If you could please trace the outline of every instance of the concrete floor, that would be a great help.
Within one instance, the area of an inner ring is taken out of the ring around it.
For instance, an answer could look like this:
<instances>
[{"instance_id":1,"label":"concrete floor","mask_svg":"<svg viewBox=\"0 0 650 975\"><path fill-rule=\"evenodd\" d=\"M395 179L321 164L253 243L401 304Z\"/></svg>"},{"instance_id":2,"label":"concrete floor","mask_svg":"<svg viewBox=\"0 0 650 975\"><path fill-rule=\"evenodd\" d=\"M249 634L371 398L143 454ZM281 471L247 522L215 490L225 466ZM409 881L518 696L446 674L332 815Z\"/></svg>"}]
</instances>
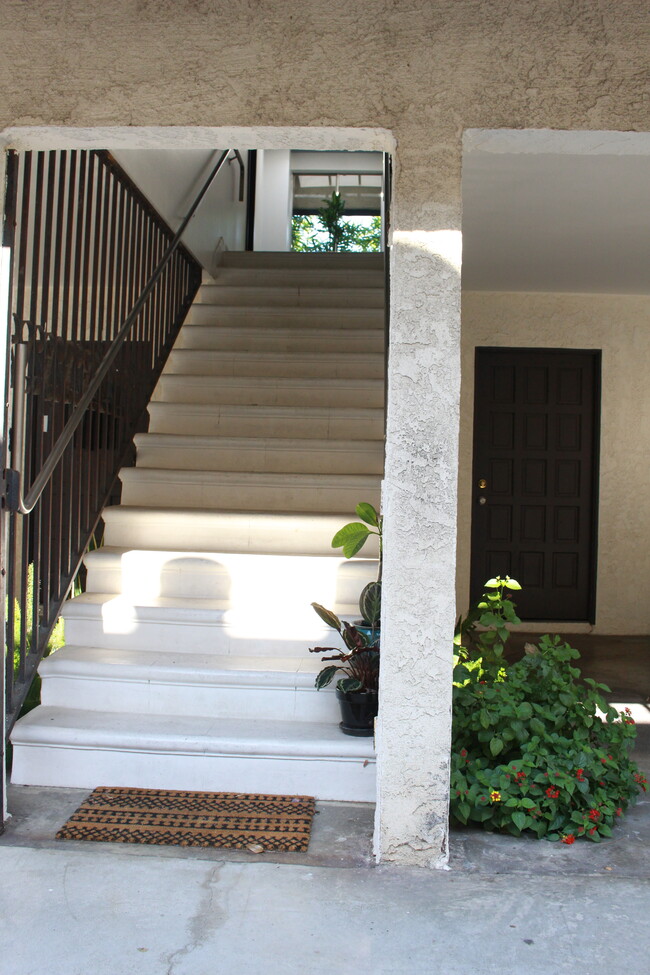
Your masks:
<instances>
[{"instance_id":1,"label":"concrete floor","mask_svg":"<svg viewBox=\"0 0 650 975\"><path fill-rule=\"evenodd\" d=\"M319 803L308 854L253 854L246 852L55 841L53 834L86 795L86 791L11 786L9 800L13 815L0 842L0 975L295 975L565 975L603 975L607 972L650 975L650 794L629 812L608 842L567 846L465 830L451 831L449 870L433 872L372 864L371 852L373 806L339 803ZM647 642L621 645L632 661L622 679L620 666L611 671L611 657L592 643L582 662L584 675L605 681L609 669L613 701L631 706L639 727L635 760L650 774L649 647Z\"/></svg>"}]
</instances>

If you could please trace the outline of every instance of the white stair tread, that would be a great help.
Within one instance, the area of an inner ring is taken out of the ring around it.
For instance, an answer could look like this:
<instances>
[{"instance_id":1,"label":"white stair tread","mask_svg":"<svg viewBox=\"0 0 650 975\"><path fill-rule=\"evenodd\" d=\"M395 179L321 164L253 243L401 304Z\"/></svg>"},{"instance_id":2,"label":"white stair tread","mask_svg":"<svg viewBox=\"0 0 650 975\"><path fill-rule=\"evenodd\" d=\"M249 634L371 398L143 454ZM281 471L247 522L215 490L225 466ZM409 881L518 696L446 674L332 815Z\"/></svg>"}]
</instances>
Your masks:
<instances>
[{"instance_id":1,"label":"white stair tread","mask_svg":"<svg viewBox=\"0 0 650 975\"><path fill-rule=\"evenodd\" d=\"M359 328L378 329L384 328L384 319L385 313L383 307L372 308L354 307L306 308L298 306L289 307L260 305L232 306L212 305L205 303L192 305L185 320L187 324L199 326L205 324L215 327L232 325L243 326L247 324L263 327L280 326L293 329L301 329L343 327L352 331Z\"/></svg>"},{"instance_id":2,"label":"white stair tread","mask_svg":"<svg viewBox=\"0 0 650 975\"><path fill-rule=\"evenodd\" d=\"M221 260L221 266L230 267L293 268L297 267L312 268L359 268L382 269L384 265L384 252L323 252L309 253L290 251L257 251L224 251Z\"/></svg>"},{"instance_id":3,"label":"white stair tread","mask_svg":"<svg viewBox=\"0 0 650 975\"><path fill-rule=\"evenodd\" d=\"M384 355L379 352L306 352L281 352L175 349L170 354L162 375L195 374L229 375L238 377L249 376L298 376L303 379L310 376L317 378L328 377L343 379L347 377L351 383L358 378L382 378L384 371Z\"/></svg>"},{"instance_id":4,"label":"white stair tread","mask_svg":"<svg viewBox=\"0 0 650 975\"><path fill-rule=\"evenodd\" d=\"M194 653L175 653L171 651L120 649L67 645L42 660L38 671L42 678L71 677L168 683L175 684L212 684L272 688L298 687L313 689L315 677L322 665L319 656L306 651L304 658Z\"/></svg>"},{"instance_id":5,"label":"white stair tread","mask_svg":"<svg viewBox=\"0 0 650 975\"><path fill-rule=\"evenodd\" d=\"M331 307L343 306L372 307L384 307L384 290L380 287L346 287L332 288L324 287L282 286L274 287L266 286L220 285L216 284L203 284L195 300L196 304L255 306L270 304L278 306Z\"/></svg>"},{"instance_id":6,"label":"white stair tread","mask_svg":"<svg viewBox=\"0 0 650 975\"><path fill-rule=\"evenodd\" d=\"M296 512L264 512L220 511L212 509L178 509L167 507L153 508L138 506L115 505L104 509L103 518L106 528L105 543L119 547L130 544L134 547L156 550L168 550L173 537L174 548L198 552L224 552L266 554L295 554L340 557L340 550L332 549L330 540L344 523L356 520L354 513L348 510L343 513L318 515ZM376 558L378 553L375 535L364 546L364 555ZM146 536L146 546L141 540Z\"/></svg>"},{"instance_id":7,"label":"white stair tread","mask_svg":"<svg viewBox=\"0 0 650 975\"><path fill-rule=\"evenodd\" d=\"M204 450L218 448L225 450L235 450L317 452L334 453L339 452L346 453L352 450L358 453L383 454L383 440L323 440L296 438L264 437L238 437L153 433L138 433L133 440L138 448L145 446L167 447L173 450L180 447Z\"/></svg>"},{"instance_id":8,"label":"white stair tread","mask_svg":"<svg viewBox=\"0 0 650 975\"><path fill-rule=\"evenodd\" d=\"M105 614L103 610L115 616L119 615L120 620L148 620L156 622L194 623L204 621L212 623L224 622L229 605L228 599L195 599L185 596L181 599L170 596L156 596L131 602L128 597L111 592L85 592L63 604L61 614L65 620L92 619L102 618Z\"/></svg>"},{"instance_id":9,"label":"white stair tread","mask_svg":"<svg viewBox=\"0 0 650 975\"><path fill-rule=\"evenodd\" d=\"M213 280L216 285L259 287L288 287L297 286L301 288L324 287L330 288L351 287L358 288L363 287L384 289L385 283L384 275L382 269L349 268L265 268L221 267Z\"/></svg>"},{"instance_id":10,"label":"white stair tread","mask_svg":"<svg viewBox=\"0 0 650 975\"><path fill-rule=\"evenodd\" d=\"M349 387L351 383L349 378L336 378L326 379L319 377L279 377L221 376L217 378L208 373L194 373L190 376L184 376L180 374L169 374L161 376L159 383L170 382L178 383L185 382L193 386L201 384L217 385L221 387L236 386L278 387L293 388L299 389L305 387L345 389ZM375 390L379 387L383 387L383 379L367 378L360 378L354 380L354 385L367 390Z\"/></svg>"},{"instance_id":11,"label":"white stair tread","mask_svg":"<svg viewBox=\"0 0 650 975\"><path fill-rule=\"evenodd\" d=\"M369 407L349 407L269 406L255 406L235 404L201 404L177 402L172 401L163 403L150 403L149 411L169 410L186 414L212 415L229 417L274 418L283 419L302 418L313 421L333 419L342 421L353 425L355 421L383 421L384 409Z\"/></svg>"},{"instance_id":12,"label":"white stair tread","mask_svg":"<svg viewBox=\"0 0 650 975\"><path fill-rule=\"evenodd\" d=\"M175 351L203 351L211 353L234 354L253 352L269 354L324 354L335 352L340 355L379 353L383 355L384 341L383 331L379 328L372 331L344 329L281 329L234 326L197 325L185 324L174 346Z\"/></svg>"},{"instance_id":13,"label":"white stair tread","mask_svg":"<svg viewBox=\"0 0 650 975\"><path fill-rule=\"evenodd\" d=\"M86 592L64 603L62 614L65 620L96 619L110 617L118 618L123 621L128 620L175 623L210 623L228 625L230 621L230 600L221 599L159 596L140 597L132 601L125 595L97 592ZM338 607L340 614L347 618L358 615L358 606L351 604ZM325 626L314 613L314 632ZM309 604L305 604L305 615L311 619ZM269 610L260 609L262 616ZM128 642L127 634L124 642Z\"/></svg>"},{"instance_id":14,"label":"white stair tread","mask_svg":"<svg viewBox=\"0 0 650 975\"><path fill-rule=\"evenodd\" d=\"M198 484L208 487L212 484L228 486L258 484L279 489L303 486L325 488L357 488L361 491L376 490L379 486L379 475L339 474L311 474L263 472L258 474L249 472L227 471L202 471L178 469L138 468L123 468L119 475L123 484L144 481L148 482Z\"/></svg>"},{"instance_id":15,"label":"white stair tread","mask_svg":"<svg viewBox=\"0 0 650 975\"><path fill-rule=\"evenodd\" d=\"M327 758L374 761L373 739L343 736L335 724L286 721L258 720L167 714L129 714L118 712L87 711L80 709L42 706L30 712L15 725L12 735L13 745L24 746L45 745L91 749L183 754L240 756L248 758L281 757L316 759Z\"/></svg>"}]
</instances>

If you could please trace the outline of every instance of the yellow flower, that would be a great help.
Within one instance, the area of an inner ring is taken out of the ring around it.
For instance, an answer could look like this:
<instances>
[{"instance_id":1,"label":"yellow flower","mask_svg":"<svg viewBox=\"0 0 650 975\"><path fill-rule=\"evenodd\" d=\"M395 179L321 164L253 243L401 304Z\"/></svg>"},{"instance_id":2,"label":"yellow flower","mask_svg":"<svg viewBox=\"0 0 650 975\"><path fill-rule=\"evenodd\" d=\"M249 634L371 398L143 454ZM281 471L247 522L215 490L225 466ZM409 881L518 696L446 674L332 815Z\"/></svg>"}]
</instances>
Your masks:
<instances>
[{"instance_id":1,"label":"yellow flower","mask_svg":"<svg viewBox=\"0 0 650 975\"><path fill-rule=\"evenodd\" d=\"M490 793L490 797L492 802L497 802L501 801L501 794L500 792L495 790Z\"/></svg>"}]
</instances>

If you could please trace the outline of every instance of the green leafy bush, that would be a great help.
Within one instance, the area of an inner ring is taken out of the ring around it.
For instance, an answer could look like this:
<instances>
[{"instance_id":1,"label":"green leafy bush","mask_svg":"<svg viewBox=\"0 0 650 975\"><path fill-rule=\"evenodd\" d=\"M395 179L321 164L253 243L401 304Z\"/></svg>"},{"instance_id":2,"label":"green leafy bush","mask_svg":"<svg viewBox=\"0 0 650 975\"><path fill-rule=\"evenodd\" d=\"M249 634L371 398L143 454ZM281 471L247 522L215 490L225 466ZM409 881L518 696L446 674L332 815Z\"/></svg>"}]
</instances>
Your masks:
<instances>
[{"instance_id":1,"label":"green leafy bush","mask_svg":"<svg viewBox=\"0 0 650 975\"><path fill-rule=\"evenodd\" d=\"M488 581L484 598L458 624L455 643L451 784L451 814L456 821L519 836L524 833L569 843L581 837L596 841L611 835L613 826L648 783L628 756L637 732L629 711L617 712L602 696L609 688L588 678L579 683L580 672L573 664L580 654L559 637L542 636L537 646L527 644L524 658L512 664L505 662L504 651L509 632L505 623L519 623L508 591L521 589L514 580L496 578Z\"/></svg>"}]
</instances>

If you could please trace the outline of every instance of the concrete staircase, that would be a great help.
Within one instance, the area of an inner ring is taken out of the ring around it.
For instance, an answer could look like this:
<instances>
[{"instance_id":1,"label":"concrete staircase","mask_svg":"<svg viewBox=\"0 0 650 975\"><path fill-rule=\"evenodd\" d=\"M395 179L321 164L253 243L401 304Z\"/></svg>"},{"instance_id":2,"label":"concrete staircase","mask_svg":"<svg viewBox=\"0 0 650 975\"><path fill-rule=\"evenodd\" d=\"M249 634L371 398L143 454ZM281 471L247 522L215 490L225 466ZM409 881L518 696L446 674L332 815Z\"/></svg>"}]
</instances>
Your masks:
<instances>
[{"instance_id":1,"label":"concrete staircase","mask_svg":"<svg viewBox=\"0 0 650 975\"><path fill-rule=\"evenodd\" d=\"M41 663L42 704L14 727L14 783L90 787L103 784L161 788L313 794L322 799L373 800L375 790L373 741L343 736L334 691L313 689L319 662L306 648L331 643L334 634L321 623L309 604L318 600L346 618L356 618L358 593L376 571L376 553L348 562L330 548L330 539L363 499L378 505L383 458L383 273L380 255L227 254L218 277L203 284L149 405L150 432L136 436L137 466L121 471L122 503L105 511L105 546L87 555L87 593L65 604L66 646Z\"/></svg>"}]
</instances>

